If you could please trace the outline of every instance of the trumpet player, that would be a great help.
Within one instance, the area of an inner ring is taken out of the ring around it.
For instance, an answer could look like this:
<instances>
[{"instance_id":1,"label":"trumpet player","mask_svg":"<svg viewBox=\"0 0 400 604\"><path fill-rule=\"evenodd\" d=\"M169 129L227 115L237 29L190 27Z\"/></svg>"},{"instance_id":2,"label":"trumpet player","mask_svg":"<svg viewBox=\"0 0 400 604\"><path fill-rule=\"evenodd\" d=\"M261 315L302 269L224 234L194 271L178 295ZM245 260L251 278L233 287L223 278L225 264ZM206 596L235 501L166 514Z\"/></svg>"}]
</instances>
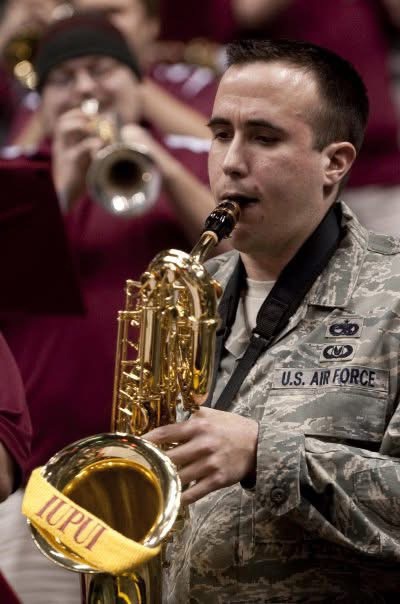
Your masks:
<instances>
[{"instance_id":1,"label":"trumpet player","mask_svg":"<svg viewBox=\"0 0 400 604\"><path fill-rule=\"evenodd\" d=\"M16 144L26 148L40 141L43 133L38 111L38 96L36 90L26 91L35 87L36 77L33 64L38 42L46 27L56 20L64 18L78 11L102 12L122 33L138 59L141 68L146 75L142 80L143 117L166 134L209 138L203 115L209 114L215 91L215 78L210 70L180 64L179 71L185 73L185 78L177 83L170 73L176 71L174 67L154 63L154 47L161 25L159 0L76 0L64 2L60 0L10 0L5 3L4 15L0 22L0 54L3 60L0 66L0 83L2 94L0 105L0 116L4 129L2 144Z\"/></svg>"},{"instance_id":2,"label":"trumpet player","mask_svg":"<svg viewBox=\"0 0 400 604\"><path fill-rule=\"evenodd\" d=\"M39 164L54 185L54 203L61 204L66 232L76 264L86 311L80 316L26 316L4 322L2 328L22 373L35 436L29 468L40 465L64 445L84 436L109 430L117 312L121 305L122 292L126 277L138 278L158 250L170 247L188 247L197 237L205 217L214 205L209 189L199 179L206 174L206 157L199 142L197 149L167 149L153 133L150 126L142 123L141 73L135 58L121 35L105 18L91 15L77 15L53 25L43 40L37 63L45 139L39 153L0 161L0 183L2 166L17 171L24 166L27 197L36 195L29 183L29 166L34 174ZM127 219L110 213L88 197L85 184L86 174L93 157L104 143L93 128L93 117L81 110L82 103L94 99L98 102L100 115L117 117L123 139L145 147L161 176L163 189L152 208L141 216ZM79 578L56 568L36 552L19 511L21 492L12 495L6 514L0 512L0 568L25 604L75 604L79 599Z\"/></svg>"}]
</instances>

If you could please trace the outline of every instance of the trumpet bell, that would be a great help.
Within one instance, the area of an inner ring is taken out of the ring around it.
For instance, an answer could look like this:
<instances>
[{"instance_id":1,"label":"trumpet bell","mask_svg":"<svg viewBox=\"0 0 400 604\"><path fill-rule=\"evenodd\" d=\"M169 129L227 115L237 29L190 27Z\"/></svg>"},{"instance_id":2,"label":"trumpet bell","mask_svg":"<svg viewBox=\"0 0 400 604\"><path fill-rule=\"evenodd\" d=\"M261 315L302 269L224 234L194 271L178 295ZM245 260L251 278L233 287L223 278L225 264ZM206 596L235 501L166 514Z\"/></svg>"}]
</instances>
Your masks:
<instances>
[{"instance_id":1,"label":"trumpet bell","mask_svg":"<svg viewBox=\"0 0 400 604\"><path fill-rule=\"evenodd\" d=\"M138 146L130 146L121 142L116 142L105 147L99 151L90 166L87 176L87 187L90 194L99 204L112 214L127 217L138 216L148 211L156 202L161 188L161 176L154 162L144 149Z\"/></svg>"},{"instance_id":2,"label":"trumpet bell","mask_svg":"<svg viewBox=\"0 0 400 604\"><path fill-rule=\"evenodd\" d=\"M167 456L154 445L136 436L116 433L107 433L90 437L71 444L52 457L43 470L46 479L75 503L92 513L114 529L128 537L148 547L158 547L173 526L179 510L181 486L176 469ZM100 574L98 570L94 569L67 547L48 535L46 539L31 525L33 538L39 548L46 557L66 569L81 573Z\"/></svg>"}]
</instances>

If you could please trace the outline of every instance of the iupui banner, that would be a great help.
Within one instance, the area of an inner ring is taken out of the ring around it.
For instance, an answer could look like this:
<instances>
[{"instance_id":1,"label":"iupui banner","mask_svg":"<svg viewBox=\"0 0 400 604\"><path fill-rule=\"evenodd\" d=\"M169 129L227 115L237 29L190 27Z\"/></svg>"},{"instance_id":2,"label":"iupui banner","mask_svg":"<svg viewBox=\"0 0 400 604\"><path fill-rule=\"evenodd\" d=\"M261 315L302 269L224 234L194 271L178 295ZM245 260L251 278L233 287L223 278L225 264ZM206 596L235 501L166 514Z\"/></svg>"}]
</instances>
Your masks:
<instances>
[{"instance_id":1,"label":"iupui banner","mask_svg":"<svg viewBox=\"0 0 400 604\"><path fill-rule=\"evenodd\" d=\"M53 543L59 542L69 548L78 559L98 571L118 575L124 574L146 563L160 552L160 547L150 548L130 539L113 529L91 513L76 504L48 482L42 475L42 468L37 468L32 474L28 483L22 505L22 512L45 539Z\"/></svg>"}]
</instances>

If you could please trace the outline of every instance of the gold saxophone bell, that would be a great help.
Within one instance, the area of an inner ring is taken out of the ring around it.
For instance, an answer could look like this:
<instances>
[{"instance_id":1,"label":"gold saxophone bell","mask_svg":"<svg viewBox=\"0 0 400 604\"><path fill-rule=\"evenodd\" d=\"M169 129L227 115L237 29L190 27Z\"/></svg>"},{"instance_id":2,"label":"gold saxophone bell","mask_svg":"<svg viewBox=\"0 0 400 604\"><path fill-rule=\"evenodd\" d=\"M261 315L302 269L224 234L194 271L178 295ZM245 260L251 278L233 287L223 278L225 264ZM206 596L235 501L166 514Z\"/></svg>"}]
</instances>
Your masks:
<instances>
[{"instance_id":1,"label":"gold saxophone bell","mask_svg":"<svg viewBox=\"0 0 400 604\"><path fill-rule=\"evenodd\" d=\"M67 447L53 457L41 471L48 482L64 493L75 503L105 521L108 525L132 539L150 547L165 543L167 535L171 532L180 507L180 483L176 468L159 448L142 439L141 435L156 427L175 422L177 406L180 402L186 410L195 411L208 395L213 373L215 336L219 322L217 303L220 288L207 272L202 263L207 254L221 239L230 235L240 215L239 204L228 200L220 204L207 218L204 231L190 254L171 249L158 254L151 263L139 282L127 281L125 308L119 312L112 418L112 432L86 438ZM87 564L73 552L50 536L44 537L31 526L35 542L45 556L67 569L83 573L84 604L162 604L162 553L129 574L117 576L101 573Z\"/></svg>"},{"instance_id":2,"label":"gold saxophone bell","mask_svg":"<svg viewBox=\"0 0 400 604\"><path fill-rule=\"evenodd\" d=\"M54 486L78 505L92 513L114 529L128 537L150 548L155 548L165 539L174 524L179 508L181 488L177 471L168 457L152 444L138 437L129 434L105 433L84 439L66 447L52 458L45 467L43 475ZM124 594L123 601L129 604L155 603L154 593L160 593L161 587L158 583L161 578L160 558L156 557L143 568L134 573L117 577L103 574L91 567L60 542L44 537L31 525L33 539L44 555L58 565L75 572L92 575L85 583L85 604L116 604L120 595Z\"/></svg>"},{"instance_id":3,"label":"gold saxophone bell","mask_svg":"<svg viewBox=\"0 0 400 604\"><path fill-rule=\"evenodd\" d=\"M93 199L112 214L127 217L138 216L148 211L157 201L161 187L161 174L146 148L140 145L131 145L119 140L119 130L112 119L99 115L99 102L95 99L86 99L81 106L82 111L93 118L92 123L93 129L106 145L94 157L88 171L86 181L88 191Z\"/></svg>"},{"instance_id":4,"label":"gold saxophone bell","mask_svg":"<svg viewBox=\"0 0 400 604\"><path fill-rule=\"evenodd\" d=\"M20 83L23 87L29 90L35 90L37 82L37 78L34 66L34 61L42 35L42 31L33 27L28 27L11 38L5 46L3 52L4 62L8 69ZM68 2L62 2L53 9L50 21L54 21L71 16L74 12L72 5Z\"/></svg>"}]
</instances>

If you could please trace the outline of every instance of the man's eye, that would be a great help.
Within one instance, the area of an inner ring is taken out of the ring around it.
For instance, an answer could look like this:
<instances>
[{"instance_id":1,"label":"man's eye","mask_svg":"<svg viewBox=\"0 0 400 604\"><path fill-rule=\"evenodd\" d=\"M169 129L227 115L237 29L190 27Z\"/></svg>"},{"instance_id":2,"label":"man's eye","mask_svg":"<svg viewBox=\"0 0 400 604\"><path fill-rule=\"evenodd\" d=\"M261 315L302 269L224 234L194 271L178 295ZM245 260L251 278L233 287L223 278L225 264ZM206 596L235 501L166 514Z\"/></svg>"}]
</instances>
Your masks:
<instances>
[{"instance_id":1,"label":"man's eye","mask_svg":"<svg viewBox=\"0 0 400 604\"><path fill-rule=\"evenodd\" d=\"M58 86L61 85L66 85L72 80L71 76L65 73L54 73L48 78L48 82L52 85Z\"/></svg>"},{"instance_id":2,"label":"man's eye","mask_svg":"<svg viewBox=\"0 0 400 604\"><path fill-rule=\"evenodd\" d=\"M279 141L278 137L271 135L272 136L262 135L258 135L254 137L256 141L257 142L264 145L269 145L274 144Z\"/></svg>"},{"instance_id":3,"label":"man's eye","mask_svg":"<svg viewBox=\"0 0 400 604\"><path fill-rule=\"evenodd\" d=\"M105 76L106 75L112 71L112 66L108 64L99 64L101 65L94 66L91 70L91 72L92 76L97 77Z\"/></svg>"},{"instance_id":4,"label":"man's eye","mask_svg":"<svg viewBox=\"0 0 400 604\"><path fill-rule=\"evenodd\" d=\"M227 140L230 136L229 132L220 130L213 132L213 139L220 140Z\"/></svg>"}]
</instances>

